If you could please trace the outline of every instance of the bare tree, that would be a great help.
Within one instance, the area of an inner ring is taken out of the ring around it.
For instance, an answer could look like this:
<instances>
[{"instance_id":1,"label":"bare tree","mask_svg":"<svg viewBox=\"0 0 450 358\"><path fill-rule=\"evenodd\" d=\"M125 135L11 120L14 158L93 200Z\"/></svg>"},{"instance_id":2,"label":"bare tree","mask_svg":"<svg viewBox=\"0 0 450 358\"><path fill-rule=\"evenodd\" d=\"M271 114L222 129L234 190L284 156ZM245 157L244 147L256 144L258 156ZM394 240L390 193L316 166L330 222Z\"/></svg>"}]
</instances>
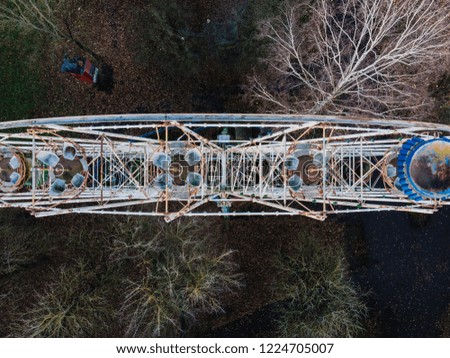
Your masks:
<instances>
[{"instance_id":1,"label":"bare tree","mask_svg":"<svg viewBox=\"0 0 450 358\"><path fill-rule=\"evenodd\" d=\"M408 114L425 105L428 78L438 62L448 58L450 42L450 2L429 0L345 0L339 1L317 0L315 6L288 3L281 17L269 20L263 24L262 36L270 40L270 54L267 61L270 69L264 79L256 78L254 82L254 94L284 112L330 113L337 114L362 112L383 117Z\"/></svg>"},{"instance_id":2,"label":"bare tree","mask_svg":"<svg viewBox=\"0 0 450 358\"><path fill-rule=\"evenodd\" d=\"M20 27L47 33L53 36L60 37L64 37L59 28L54 20L54 8L48 0L35 1L29 0L10 0L8 1L3 1L0 5L0 19L1 23L14 24Z\"/></svg>"},{"instance_id":3,"label":"bare tree","mask_svg":"<svg viewBox=\"0 0 450 358\"><path fill-rule=\"evenodd\" d=\"M68 40L72 42L84 51L88 52L92 56L99 59L97 54L74 37L66 18L63 22L63 26L56 16L59 2L52 0L1 0L0 5L0 25L9 26L13 25L23 29L41 32L55 38Z\"/></svg>"},{"instance_id":4,"label":"bare tree","mask_svg":"<svg viewBox=\"0 0 450 358\"><path fill-rule=\"evenodd\" d=\"M49 338L70 337L91 337L99 335L102 328L108 326L114 315L114 311L105 298L105 289L93 286L96 273L85 261L81 260L72 266L63 266L58 270L54 271L55 280L49 283L45 290L36 293L36 302L31 308L20 314L17 321L12 324L12 336L19 337L45 337Z\"/></svg>"},{"instance_id":5,"label":"bare tree","mask_svg":"<svg viewBox=\"0 0 450 358\"><path fill-rule=\"evenodd\" d=\"M112 249L112 257L114 261L135 267L138 271L137 275L127 280L124 299L120 312L125 324L127 336L171 336L180 334L199 312L208 313L223 312L222 299L224 294L229 294L241 286L241 275L236 272L237 268L232 258L234 252L230 250L218 250L212 246L211 236L207 234L208 229L202 222L192 220L184 221L180 220L169 225L164 223L159 225L149 221L139 226L129 236L119 232Z\"/></svg>"},{"instance_id":6,"label":"bare tree","mask_svg":"<svg viewBox=\"0 0 450 358\"><path fill-rule=\"evenodd\" d=\"M277 274L274 278L274 295L278 301L274 306L279 315L277 321L277 335L288 338L299 337L350 337L357 336L364 331L363 321L367 314L367 308L362 299L363 295L356 289L347 274L347 265L344 252L340 245L326 242L320 237L313 237L304 230L298 237L294 245L279 251L274 262Z\"/></svg>"}]
</instances>

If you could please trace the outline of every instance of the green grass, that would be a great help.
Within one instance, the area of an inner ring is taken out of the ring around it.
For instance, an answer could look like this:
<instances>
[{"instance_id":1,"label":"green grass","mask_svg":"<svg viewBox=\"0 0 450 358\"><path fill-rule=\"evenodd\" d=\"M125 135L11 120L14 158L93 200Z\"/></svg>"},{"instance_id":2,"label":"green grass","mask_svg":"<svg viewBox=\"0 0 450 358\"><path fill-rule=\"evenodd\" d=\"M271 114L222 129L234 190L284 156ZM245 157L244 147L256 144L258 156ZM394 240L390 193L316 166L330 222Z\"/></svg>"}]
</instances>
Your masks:
<instances>
[{"instance_id":1,"label":"green grass","mask_svg":"<svg viewBox=\"0 0 450 358\"><path fill-rule=\"evenodd\" d=\"M0 94L1 98L0 103L0 121L5 121L21 119L31 117L45 105L45 83L42 82L43 72L46 67L44 62L43 64L44 52L47 46L44 40L40 34L29 33L25 34L12 29L6 31L2 30L0 33Z\"/></svg>"}]
</instances>

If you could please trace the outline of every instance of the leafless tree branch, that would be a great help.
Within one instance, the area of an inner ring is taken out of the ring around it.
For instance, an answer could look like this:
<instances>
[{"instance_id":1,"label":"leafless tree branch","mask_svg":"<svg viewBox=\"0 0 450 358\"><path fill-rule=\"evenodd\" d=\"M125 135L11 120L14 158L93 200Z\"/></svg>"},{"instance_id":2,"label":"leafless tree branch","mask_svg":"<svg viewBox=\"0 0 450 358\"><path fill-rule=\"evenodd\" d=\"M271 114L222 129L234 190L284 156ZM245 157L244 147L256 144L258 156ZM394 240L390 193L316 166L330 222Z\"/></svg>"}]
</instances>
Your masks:
<instances>
[{"instance_id":1,"label":"leafless tree branch","mask_svg":"<svg viewBox=\"0 0 450 358\"><path fill-rule=\"evenodd\" d=\"M449 57L450 39L450 6L448 1L421 0L347 0L339 1L317 0L316 6L287 4L282 16L263 23L262 35L271 41L271 50L268 60L271 76L266 81L255 79L253 91L256 97L263 99L285 112L336 113L366 113L376 116L398 116L402 113L408 113L424 105L426 97L420 87L439 61ZM310 14L310 21L304 22L305 14ZM275 80L277 87L272 86Z\"/></svg>"},{"instance_id":2,"label":"leafless tree branch","mask_svg":"<svg viewBox=\"0 0 450 358\"><path fill-rule=\"evenodd\" d=\"M55 38L69 40L86 52L98 59L101 59L96 53L73 37L69 27L66 25L67 29L64 30L57 20L56 15L59 1L49 0L0 0L0 26L16 26L23 29L41 32L46 34Z\"/></svg>"}]
</instances>

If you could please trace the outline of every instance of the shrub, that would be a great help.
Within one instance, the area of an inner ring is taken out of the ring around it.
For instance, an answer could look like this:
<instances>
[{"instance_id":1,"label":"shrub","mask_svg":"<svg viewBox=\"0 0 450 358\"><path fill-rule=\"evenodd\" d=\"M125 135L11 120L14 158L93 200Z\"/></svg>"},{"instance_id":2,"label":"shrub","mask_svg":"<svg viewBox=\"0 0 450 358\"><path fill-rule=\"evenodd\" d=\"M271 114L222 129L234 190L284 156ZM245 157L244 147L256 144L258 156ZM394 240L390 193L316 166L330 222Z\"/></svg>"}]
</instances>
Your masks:
<instances>
[{"instance_id":1,"label":"shrub","mask_svg":"<svg viewBox=\"0 0 450 358\"><path fill-rule=\"evenodd\" d=\"M363 331L361 320L366 315L367 309L350 281L346 276L346 266L343 250L321 242L304 234L294 246L290 248L288 253L280 252L276 261L276 265L278 272L276 286L277 290L276 295L279 299L278 310L280 317L278 323L278 334L283 337L349 337L357 335Z\"/></svg>"},{"instance_id":2,"label":"shrub","mask_svg":"<svg viewBox=\"0 0 450 358\"><path fill-rule=\"evenodd\" d=\"M219 297L224 294L240 286L240 276L236 272L236 268L231 259L233 252L213 249L209 243L208 237L197 221L178 221L174 223L153 226L143 225L134 236L126 242L117 240L113 252L113 258L120 261L127 260L137 268L128 281L121 313L126 321L126 336L156 336L180 334L185 328L185 324L200 312L210 313L223 311Z\"/></svg>"},{"instance_id":3,"label":"shrub","mask_svg":"<svg viewBox=\"0 0 450 358\"><path fill-rule=\"evenodd\" d=\"M95 273L82 261L73 266L64 266L53 274L58 278L48 286L43 293L37 293L36 303L28 312L24 313L14 329L14 335L24 337L88 337L97 336L98 328L107 326L107 322L113 314L111 309L104 299L102 290L94 285L96 281Z\"/></svg>"}]
</instances>

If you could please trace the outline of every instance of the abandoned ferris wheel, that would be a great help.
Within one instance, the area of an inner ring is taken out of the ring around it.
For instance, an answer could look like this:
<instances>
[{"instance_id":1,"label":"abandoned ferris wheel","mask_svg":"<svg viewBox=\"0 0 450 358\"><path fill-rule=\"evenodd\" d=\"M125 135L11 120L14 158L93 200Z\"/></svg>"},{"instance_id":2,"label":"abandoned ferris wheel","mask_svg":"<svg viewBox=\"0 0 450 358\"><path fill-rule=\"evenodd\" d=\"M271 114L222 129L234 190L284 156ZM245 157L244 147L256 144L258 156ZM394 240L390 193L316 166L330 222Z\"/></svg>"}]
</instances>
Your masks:
<instances>
[{"instance_id":1,"label":"abandoned ferris wheel","mask_svg":"<svg viewBox=\"0 0 450 358\"><path fill-rule=\"evenodd\" d=\"M342 118L333 116L197 114L144 114L51 118L0 123L0 207L22 207L38 217L75 213L162 216L168 221L184 216L297 215L323 220L330 214L396 210L424 213L432 213L450 202L450 137L450 126L420 122Z\"/></svg>"}]
</instances>

